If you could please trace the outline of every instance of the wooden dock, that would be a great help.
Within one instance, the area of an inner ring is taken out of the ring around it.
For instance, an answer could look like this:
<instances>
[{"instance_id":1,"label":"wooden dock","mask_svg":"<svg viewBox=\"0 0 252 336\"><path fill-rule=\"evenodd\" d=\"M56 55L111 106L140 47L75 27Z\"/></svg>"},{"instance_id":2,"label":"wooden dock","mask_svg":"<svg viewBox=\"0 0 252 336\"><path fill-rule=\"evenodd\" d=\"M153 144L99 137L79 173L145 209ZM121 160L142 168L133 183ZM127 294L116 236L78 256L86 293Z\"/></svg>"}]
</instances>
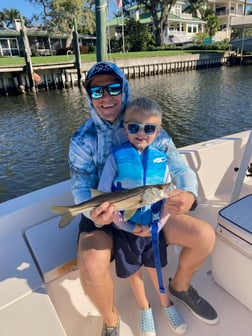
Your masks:
<instances>
[{"instance_id":1,"label":"wooden dock","mask_svg":"<svg viewBox=\"0 0 252 336\"><path fill-rule=\"evenodd\" d=\"M9 95L22 94L44 90L68 88L79 85L77 69L74 62L66 62L64 63L37 65L33 65L34 77L33 76L34 83L30 83L30 78L24 66L0 67L0 96L5 96ZM161 75L174 72L191 71L213 67L217 67L229 65L238 65L241 63L239 57L225 53L211 53L207 54L191 54L180 56L159 57L149 58L130 59L118 60L111 60L121 67L128 79L132 78L136 78ZM85 79L88 71L93 63L90 62L86 63L82 63L81 70L82 77L81 84ZM251 62L252 56L247 56L246 60Z\"/></svg>"}]
</instances>

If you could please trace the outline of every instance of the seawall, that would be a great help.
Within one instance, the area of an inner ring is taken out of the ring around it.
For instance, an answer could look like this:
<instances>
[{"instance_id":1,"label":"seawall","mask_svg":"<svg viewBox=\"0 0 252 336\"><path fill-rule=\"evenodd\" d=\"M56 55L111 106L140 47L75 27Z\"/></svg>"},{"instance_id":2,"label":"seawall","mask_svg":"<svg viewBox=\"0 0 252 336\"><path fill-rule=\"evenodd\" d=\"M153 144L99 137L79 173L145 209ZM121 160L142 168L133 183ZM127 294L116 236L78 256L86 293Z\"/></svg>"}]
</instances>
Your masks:
<instances>
[{"instance_id":1,"label":"seawall","mask_svg":"<svg viewBox=\"0 0 252 336\"><path fill-rule=\"evenodd\" d=\"M85 79L87 73L90 68L95 62L86 62L81 64L81 71L82 75L81 82L78 81L77 71L73 62L65 62L67 63L33 65L34 76L31 78L26 71L25 66L0 67L0 96L4 96L16 94L21 94L43 90L66 88L81 84ZM128 79L140 77L160 75L173 72L197 70L212 67L218 67L227 65L240 64L239 58L234 59L239 62L234 62L233 56L228 53L205 53L203 54L189 54L176 56L123 59L108 59L121 67Z\"/></svg>"}]
</instances>

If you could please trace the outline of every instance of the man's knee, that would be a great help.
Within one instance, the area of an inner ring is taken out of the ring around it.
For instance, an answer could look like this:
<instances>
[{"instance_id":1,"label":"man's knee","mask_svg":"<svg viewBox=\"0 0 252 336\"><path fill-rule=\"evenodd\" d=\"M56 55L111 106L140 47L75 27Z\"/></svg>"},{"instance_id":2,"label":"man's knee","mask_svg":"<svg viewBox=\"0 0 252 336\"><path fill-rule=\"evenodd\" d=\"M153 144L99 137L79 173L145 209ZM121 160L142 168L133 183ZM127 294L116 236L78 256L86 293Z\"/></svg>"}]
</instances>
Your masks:
<instances>
[{"instance_id":1,"label":"man's knee","mask_svg":"<svg viewBox=\"0 0 252 336\"><path fill-rule=\"evenodd\" d=\"M168 244L175 244L191 248L203 248L210 251L213 247L215 242L215 232L211 225L206 222L194 217L186 215L181 215L179 216L170 216L168 221L164 228L165 236Z\"/></svg>"},{"instance_id":2,"label":"man's knee","mask_svg":"<svg viewBox=\"0 0 252 336\"><path fill-rule=\"evenodd\" d=\"M201 234L202 244L203 245L211 252L214 246L215 242L216 234L215 236L215 231L209 223L204 222L205 224L206 225L202 226Z\"/></svg>"},{"instance_id":3,"label":"man's knee","mask_svg":"<svg viewBox=\"0 0 252 336\"><path fill-rule=\"evenodd\" d=\"M93 235L88 234L86 235L81 235L79 240L78 249L78 253L77 257L80 274L81 279L88 285L92 284L94 286L100 283L109 269L110 265L111 254L112 244L110 236L109 238L106 234L100 245L99 242L100 238L99 235L94 239Z\"/></svg>"},{"instance_id":4,"label":"man's knee","mask_svg":"<svg viewBox=\"0 0 252 336\"><path fill-rule=\"evenodd\" d=\"M99 285L100 283L104 281L105 275L109 271L110 265L110 253L107 251L102 251L91 250L83 252L83 251L78 253L78 265L80 273L80 276L86 285L90 285L95 286Z\"/></svg>"},{"instance_id":5,"label":"man's knee","mask_svg":"<svg viewBox=\"0 0 252 336\"><path fill-rule=\"evenodd\" d=\"M191 224L192 224L191 231L191 237L194 237L195 240L194 243L202 248L207 250L211 250L213 247L215 243L215 231L210 224L204 221L197 218L193 218Z\"/></svg>"}]
</instances>

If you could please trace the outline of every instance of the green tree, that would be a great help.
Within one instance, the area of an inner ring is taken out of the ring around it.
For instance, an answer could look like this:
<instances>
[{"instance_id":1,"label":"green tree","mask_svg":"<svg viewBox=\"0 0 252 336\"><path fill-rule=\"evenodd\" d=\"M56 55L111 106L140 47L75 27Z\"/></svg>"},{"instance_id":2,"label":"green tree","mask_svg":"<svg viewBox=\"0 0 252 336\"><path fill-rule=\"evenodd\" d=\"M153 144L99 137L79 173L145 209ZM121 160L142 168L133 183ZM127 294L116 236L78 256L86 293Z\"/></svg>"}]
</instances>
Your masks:
<instances>
[{"instance_id":1,"label":"green tree","mask_svg":"<svg viewBox=\"0 0 252 336\"><path fill-rule=\"evenodd\" d=\"M244 28L244 32L242 28L234 28L233 30L232 28L231 40L234 39L242 39L244 37L251 37L252 35L252 28Z\"/></svg>"},{"instance_id":2,"label":"green tree","mask_svg":"<svg viewBox=\"0 0 252 336\"><path fill-rule=\"evenodd\" d=\"M148 27L133 19L129 19L127 23L126 22L125 33L125 40L127 48L130 51L141 51L146 50L148 46L153 44L153 40L152 35L148 30Z\"/></svg>"},{"instance_id":3,"label":"green tree","mask_svg":"<svg viewBox=\"0 0 252 336\"><path fill-rule=\"evenodd\" d=\"M13 27L13 23L15 19L19 19L20 17L20 12L16 9L13 8L9 10L5 8L4 7L3 11L0 11L0 23L3 28L8 28Z\"/></svg>"},{"instance_id":4,"label":"green tree","mask_svg":"<svg viewBox=\"0 0 252 336\"><path fill-rule=\"evenodd\" d=\"M117 37L113 37L110 39L110 43L109 52L115 53L122 52L123 50L123 37L121 36ZM127 47L126 50L128 51Z\"/></svg>"},{"instance_id":5,"label":"green tree","mask_svg":"<svg viewBox=\"0 0 252 336\"><path fill-rule=\"evenodd\" d=\"M80 32L84 34L88 34L92 35L95 34L96 30L96 23L95 12L90 10L91 9L88 9L84 11L80 20L79 26Z\"/></svg>"},{"instance_id":6,"label":"green tree","mask_svg":"<svg viewBox=\"0 0 252 336\"><path fill-rule=\"evenodd\" d=\"M182 12L191 13L193 17L196 17L206 21L206 31L211 38L215 35L219 28L220 24L219 18L215 15L214 11L208 8L205 8L205 3L206 5L207 0L188 0L188 1L190 5L188 7L184 8L186 9Z\"/></svg>"},{"instance_id":7,"label":"green tree","mask_svg":"<svg viewBox=\"0 0 252 336\"><path fill-rule=\"evenodd\" d=\"M211 38L212 37L217 33L217 32L219 28L220 24L219 18L213 13L209 13L204 19L206 22L206 30Z\"/></svg>"},{"instance_id":8,"label":"green tree","mask_svg":"<svg viewBox=\"0 0 252 336\"><path fill-rule=\"evenodd\" d=\"M156 45L161 47L164 43L164 33L165 29L168 24L168 19L171 9L175 4L178 0L137 0L139 1L126 0L126 5L132 4L130 5L136 4L140 6L144 6L151 14L153 21L153 33L155 37Z\"/></svg>"},{"instance_id":9,"label":"green tree","mask_svg":"<svg viewBox=\"0 0 252 336\"><path fill-rule=\"evenodd\" d=\"M79 31L91 34L95 33L95 15L93 10L92 12L93 0L28 0L35 5L39 5L42 9L42 15L40 16L46 29L50 31L63 32L69 34L69 39L71 39L73 26L73 19L76 19Z\"/></svg>"},{"instance_id":10,"label":"green tree","mask_svg":"<svg viewBox=\"0 0 252 336\"><path fill-rule=\"evenodd\" d=\"M200 45L200 46L204 45L204 41L208 38L209 38L209 34L206 32L201 32L197 33L194 37L194 42L196 45Z\"/></svg>"},{"instance_id":11,"label":"green tree","mask_svg":"<svg viewBox=\"0 0 252 336\"><path fill-rule=\"evenodd\" d=\"M207 4L208 0L188 0L186 1L190 4L183 10L183 13L188 13L192 14L192 17L197 17L195 18L203 19L204 13L206 9L206 2Z\"/></svg>"}]
</instances>

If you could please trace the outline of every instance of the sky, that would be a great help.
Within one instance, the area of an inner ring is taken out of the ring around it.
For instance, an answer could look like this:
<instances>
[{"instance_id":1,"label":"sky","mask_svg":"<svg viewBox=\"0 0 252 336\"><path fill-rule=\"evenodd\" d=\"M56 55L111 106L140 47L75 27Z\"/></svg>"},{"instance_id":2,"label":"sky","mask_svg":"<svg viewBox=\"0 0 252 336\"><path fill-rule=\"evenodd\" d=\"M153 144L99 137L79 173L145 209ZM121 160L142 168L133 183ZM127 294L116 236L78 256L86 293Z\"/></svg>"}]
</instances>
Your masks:
<instances>
[{"instance_id":1,"label":"sky","mask_svg":"<svg viewBox=\"0 0 252 336\"><path fill-rule=\"evenodd\" d=\"M28 0L0 0L0 10L1 12L4 8L9 9L14 8L19 10L22 15L28 18L31 18L32 14L39 14L43 11L42 10L41 6L36 5L32 5ZM117 11L116 0L110 0L110 15L115 12Z\"/></svg>"},{"instance_id":2,"label":"sky","mask_svg":"<svg viewBox=\"0 0 252 336\"><path fill-rule=\"evenodd\" d=\"M31 14L38 14L42 11L41 10L39 6L32 5L28 0L0 0L0 10L1 12L4 8L9 9L14 8L19 10L22 15L28 18L29 18L33 15Z\"/></svg>"}]
</instances>

